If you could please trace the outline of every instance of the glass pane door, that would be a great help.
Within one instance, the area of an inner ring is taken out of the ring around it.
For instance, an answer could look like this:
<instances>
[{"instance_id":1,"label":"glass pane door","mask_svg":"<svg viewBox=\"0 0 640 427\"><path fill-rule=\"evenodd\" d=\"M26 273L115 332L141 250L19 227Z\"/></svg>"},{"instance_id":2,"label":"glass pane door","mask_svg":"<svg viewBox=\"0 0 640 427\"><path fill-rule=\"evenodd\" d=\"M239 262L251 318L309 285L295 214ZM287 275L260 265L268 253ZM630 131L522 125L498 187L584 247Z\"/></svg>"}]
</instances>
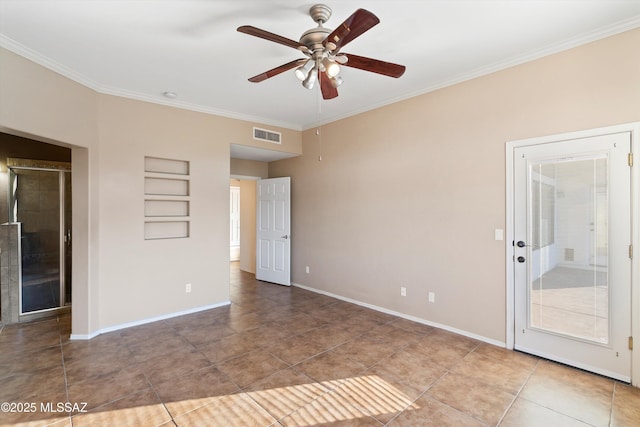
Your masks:
<instances>
[{"instance_id":1,"label":"glass pane door","mask_svg":"<svg viewBox=\"0 0 640 427\"><path fill-rule=\"evenodd\" d=\"M629 257L629 245L631 241L631 174L627 159L631 146L630 133L619 133L525 145L514 149L514 235L513 250L515 321L515 349L625 381L630 380L631 352L628 347L631 321L631 261Z\"/></svg>"},{"instance_id":2,"label":"glass pane door","mask_svg":"<svg viewBox=\"0 0 640 427\"><path fill-rule=\"evenodd\" d=\"M534 328L604 344L609 343L608 210L608 161L606 156L595 155L584 157L530 162L529 179L529 204L531 255L529 283L529 326Z\"/></svg>"}]
</instances>

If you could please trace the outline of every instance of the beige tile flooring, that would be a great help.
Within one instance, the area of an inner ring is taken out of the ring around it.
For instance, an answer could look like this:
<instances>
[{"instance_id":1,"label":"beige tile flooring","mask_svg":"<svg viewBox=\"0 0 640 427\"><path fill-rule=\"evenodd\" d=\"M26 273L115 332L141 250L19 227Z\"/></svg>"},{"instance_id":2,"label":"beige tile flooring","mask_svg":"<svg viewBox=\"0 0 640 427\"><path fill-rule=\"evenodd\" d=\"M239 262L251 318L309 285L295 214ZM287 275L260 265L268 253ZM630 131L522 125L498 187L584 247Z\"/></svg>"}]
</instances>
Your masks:
<instances>
[{"instance_id":1,"label":"beige tile flooring","mask_svg":"<svg viewBox=\"0 0 640 427\"><path fill-rule=\"evenodd\" d=\"M88 341L69 341L70 320L68 316L17 326L6 326L0 333L0 402L13 402L10 408L24 412L0 412L0 425L111 426L383 426L640 426L640 391L625 384L368 309L300 289L256 282L254 276L237 270L232 268L232 305L105 334ZM68 412L57 412L56 402L69 402Z\"/></svg>"}]
</instances>

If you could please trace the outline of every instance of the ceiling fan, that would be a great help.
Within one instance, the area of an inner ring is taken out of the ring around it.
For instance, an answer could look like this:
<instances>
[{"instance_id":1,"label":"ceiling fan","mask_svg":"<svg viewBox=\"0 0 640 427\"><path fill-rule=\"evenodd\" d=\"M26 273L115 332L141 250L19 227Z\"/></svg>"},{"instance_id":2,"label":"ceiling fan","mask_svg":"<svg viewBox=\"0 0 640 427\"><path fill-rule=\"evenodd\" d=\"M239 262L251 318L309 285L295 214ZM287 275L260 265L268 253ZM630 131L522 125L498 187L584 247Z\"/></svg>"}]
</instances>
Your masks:
<instances>
[{"instance_id":1,"label":"ceiling fan","mask_svg":"<svg viewBox=\"0 0 640 427\"><path fill-rule=\"evenodd\" d=\"M297 59L247 79L251 82L261 82L296 67L295 73L305 88L312 89L319 79L322 94L324 99L332 99L338 96L337 88L343 82L339 74L341 65L359 69L396 78L402 76L405 71L405 66L347 53L339 51L347 44L367 31L380 22L374 14L364 9L358 9L338 27L332 31L322 25L330 18L332 11L327 5L317 4L310 8L309 13L318 26L303 33L299 42L278 35L252 26L238 26L237 31L284 45L301 51L307 58Z\"/></svg>"}]
</instances>

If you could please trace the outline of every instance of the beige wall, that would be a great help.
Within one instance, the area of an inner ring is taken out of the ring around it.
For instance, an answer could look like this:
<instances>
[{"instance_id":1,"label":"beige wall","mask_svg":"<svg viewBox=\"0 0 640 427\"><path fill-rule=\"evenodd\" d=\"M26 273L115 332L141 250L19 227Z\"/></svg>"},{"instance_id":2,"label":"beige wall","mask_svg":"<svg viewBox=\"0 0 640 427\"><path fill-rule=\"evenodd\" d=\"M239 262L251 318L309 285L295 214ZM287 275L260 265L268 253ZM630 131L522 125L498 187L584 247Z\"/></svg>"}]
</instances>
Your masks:
<instances>
[{"instance_id":1,"label":"beige wall","mask_svg":"<svg viewBox=\"0 0 640 427\"><path fill-rule=\"evenodd\" d=\"M251 177L268 178L268 163L266 162L232 158L230 162L230 168L232 176Z\"/></svg>"},{"instance_id":2,"label":"beige wall","mask_svg":"<svg viewBox=\"0 0 640 427\"><path fill-rule=\"evenodd\" d=\"M0 112L0 129L4 128L18 134L27 133L28 135L83 147L91 146L97 139L97 126L98 94L91 90L55 73L49 71L9 51L0 48Z\"/></svg>"},{"instance_id":3,"label":"beige wall","mask_svg":"<svg viewBox=\"0 0 640 427\"><path fill-rule=\"evenodd\" d=\"M190 309L200 306L228 301L229 213L229 141L235 134L234 124L226 123L227 119L110 96L102 96L100 120L100 153L99 158L101 174L100 217L100 272L101 280L100 303L100 325L117 325L137 320ZM190 162L190 237L185 239L155 240L144 240L144 156L183 160ZM192 293L185 293L186 283L192 283Z\"/></svg>"},{"instance_id":4,"label":"beige wall","mask_svg":"<svg viewBox=\"0 0 640 427\"><path fill-rule=\"evenodd\" d=\"M320 145L313 129L303 134L303 156L270 163L269 176L292 176L292 278L293 282L444 325L499 342L505 342L505 246L511 242L494 241L494 229L505 229L505 142L513 140L636 121L640 120L640 30L634 30L571 50L323 126L322 131L322 159L319 163ZM436 292L435 304L427 303L427 292ZM406 286L408 297L400 297L400 286ZM305 274L305 266L310 266L310 274Z\"/></svg>"},{"instance_id":5,"label":"beige wall","mask_svg":"<svg viewBox=\"0 0 640 427\"><path fill-rule=\"evenodd\" d=\"M257 124L111 96L97 93L6 50L0 48L0 131L72 147L73 187L73 334L78 337L87 337L108 329L226 302L229 298L229 209L230 143L260 146L252 137L252 127ZM144 155L190 161L191 236L187 239L144 241ZM298 154L301 149L301 132L275 128L285 136L281 149ZM185 294L185 283L192 283L192 293ZM271 144L263 143L262 148L271 148Z\"/></svg>"},{"instance_id":6,"label":"beige wall","mask_svg":"<svg viewBox=\"0 0 640 427\"><path fill-rule=\"evenodd\" d=\"M255 274L256 264L256 180L240 180L241 215L241 233L240 268L241 270Z\"/></svg>"}]
</instances>

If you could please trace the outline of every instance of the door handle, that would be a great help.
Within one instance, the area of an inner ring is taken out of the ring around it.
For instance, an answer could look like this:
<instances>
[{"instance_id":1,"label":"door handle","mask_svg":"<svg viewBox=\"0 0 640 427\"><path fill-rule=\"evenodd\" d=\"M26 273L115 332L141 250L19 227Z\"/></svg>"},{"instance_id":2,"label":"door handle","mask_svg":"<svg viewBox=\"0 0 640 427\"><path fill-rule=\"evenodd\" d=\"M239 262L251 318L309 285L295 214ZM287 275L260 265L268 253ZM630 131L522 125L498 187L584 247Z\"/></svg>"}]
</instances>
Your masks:
<instances>
[{"instance_id":1,"label":"door handle","mask_svg":"<svg viewBox=\"0 0 640 427\"><path fill-rule=\"evenodd\" d=\"M283 236L280 237L283 239L287 239L290 237L287 235Z\"/></svg>"},{"instance_id":2,"label":"door handle","mask_svg":"<svg viewBox=\"0 0 640 427\"><path fill-rule=\"evenodd\" d=\"M520 248L528 247L532 247L534 250L538 248L538 246L531 245L527 245L523 240L516 242L516 246Z\"/></svg>"},{"instance_id":3,"label":"door handle","mask_svg":"<svg viewBox=\"0 0 640 427\"><path fill-rule=\"evenodd\" d=\"M525 257L521 256L520 255L517 259L518 262L520 263L524 263L525 261Z\"/></svg>"}]
</instances>

